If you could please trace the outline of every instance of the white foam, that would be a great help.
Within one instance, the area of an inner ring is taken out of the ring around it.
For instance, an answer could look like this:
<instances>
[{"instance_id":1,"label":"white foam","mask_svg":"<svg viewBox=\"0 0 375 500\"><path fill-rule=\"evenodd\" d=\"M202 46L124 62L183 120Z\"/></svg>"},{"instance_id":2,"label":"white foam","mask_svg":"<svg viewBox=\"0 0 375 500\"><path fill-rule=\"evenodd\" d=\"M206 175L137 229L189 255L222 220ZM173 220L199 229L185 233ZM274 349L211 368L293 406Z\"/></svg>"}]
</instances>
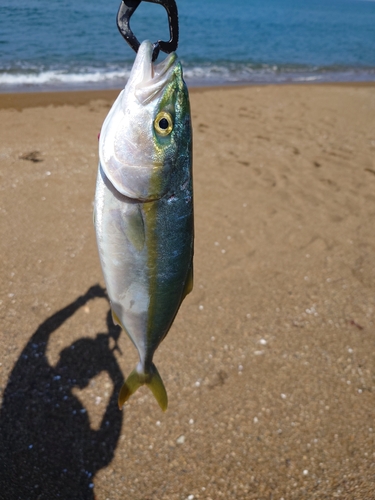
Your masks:
<instances>
[{"instance_id":1,"label":"white foam","mask_svg":"<svg viewBox=\"0 0 375 500\"><path fill-rule=\"evenodd\" d=\"M6 72L0 73L0 86L25 86L32 85L32 86L61 84L72 85L77 84L81 85L90 84L104 83L116 80L117 81L121 81L125 84L130 74L130 70L114 70L110 71L100 70L96 70L79 73L72 73L62 70L51 70L39 72L27 73L23 72L17 73L10 73Z\"/></svg>"},{"instance_id":2,"label":"white foam","mask_svg":"<svg viewBox=\"0 0 375 500\"><path fill-rule=\"evenodd\" d=\"M200 85L250 83L265 83L343 81L375 81L375 70L371 68L364 69L303 67L281 66L272 65L234 62L197 64L182 61L185 79L189 85ZM95 67L86 66L80 67L74 67L46 68L42 66L19 64L12 68L6 66L0 69L0 92L14 89L21 90L22 88L38 90L42 87L47 88L72 88L76 87L91 88L117 88L124 87L129 77L131 69L131 62L124 66L116 63Z\"/></svg>"}]
</instances>

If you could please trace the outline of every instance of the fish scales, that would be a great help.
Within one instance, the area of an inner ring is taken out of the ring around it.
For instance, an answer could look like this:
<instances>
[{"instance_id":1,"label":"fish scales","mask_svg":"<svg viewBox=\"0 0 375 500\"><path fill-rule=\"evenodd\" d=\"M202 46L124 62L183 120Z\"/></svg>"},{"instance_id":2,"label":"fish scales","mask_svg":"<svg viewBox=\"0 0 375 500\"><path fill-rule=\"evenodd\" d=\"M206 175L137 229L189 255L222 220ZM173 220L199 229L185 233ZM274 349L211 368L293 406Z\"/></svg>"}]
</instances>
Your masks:
<instances>
[{"instance_id":1,"label":"fish scales","mask_svg":"<svg viewBox=\"0 0 375 500\"><path fill-rule=\"evenodd\" d=\"M119 396L119 407L143 384L148 385L164 411L167 406L167 395L161 378L153 362L153 355L170 328L184 298L192 290L194 228L193 223L192 138L189 99L180 64L173 53L157 66L151 62L153 45L147 41L141 44L128 83L115 102L103 124L99 144L99 164L95 200L94 218L99 254L114 319L126 332L138 350L140 361L125 382Z\"/></svg>"}]
</instances>

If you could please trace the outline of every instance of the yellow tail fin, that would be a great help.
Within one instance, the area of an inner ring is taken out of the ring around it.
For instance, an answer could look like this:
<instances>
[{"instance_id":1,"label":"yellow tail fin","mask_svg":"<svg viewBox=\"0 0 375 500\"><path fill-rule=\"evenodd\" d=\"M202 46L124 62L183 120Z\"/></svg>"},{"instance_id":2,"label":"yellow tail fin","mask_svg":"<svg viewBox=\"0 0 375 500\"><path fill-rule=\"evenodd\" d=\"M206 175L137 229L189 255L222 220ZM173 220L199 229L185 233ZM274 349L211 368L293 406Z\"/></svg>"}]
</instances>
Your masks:
<instances>
[{"instance_id":1,"label":"yellow tail fin","mask_svg":"<svg viewBox=\"0 0 375 500\"><path fill-rule=\"evenodd\" d=\"M165 412L168 406L168 397L162 380L156 367L152 362L149 373L139 373L136 368L131 373L126 380L121 389L118 398L118 403L120 410L124 404L137 389L143 385L147 385L152 392L161 409Z\"/></svg>"}]
</instances>

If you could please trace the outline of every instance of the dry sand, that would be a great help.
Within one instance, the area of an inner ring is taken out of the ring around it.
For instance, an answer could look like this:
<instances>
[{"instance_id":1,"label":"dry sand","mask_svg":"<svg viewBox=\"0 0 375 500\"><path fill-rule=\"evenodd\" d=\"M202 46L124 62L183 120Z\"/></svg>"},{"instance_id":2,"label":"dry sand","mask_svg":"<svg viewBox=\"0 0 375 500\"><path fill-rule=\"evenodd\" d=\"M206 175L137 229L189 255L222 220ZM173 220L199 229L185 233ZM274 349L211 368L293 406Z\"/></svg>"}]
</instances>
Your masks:
<instances>
[{"instance_id":1,"label":"dry sand","mask_svg":"<svg viewBox=\"0 0 375 500\"><path fill-rule=\"evenodd\" d=\"M196 229L195 289L185 301L168 336L154 358L166 385L171 405L164 415L146 387L138 391L121 413L116 407L117 391L123 377L133 369L137 356L129 340L107 321L107 307L91 218L97 163L97 134L117 92L0 95L1 237L1 285L0 382L2 394L0 464L0 499L184 500L189 499L375 499L375 475L375 87L371 85L310 85L194 89L191 94L194 135L194 170Z\"/></svg>"}]
</instances>

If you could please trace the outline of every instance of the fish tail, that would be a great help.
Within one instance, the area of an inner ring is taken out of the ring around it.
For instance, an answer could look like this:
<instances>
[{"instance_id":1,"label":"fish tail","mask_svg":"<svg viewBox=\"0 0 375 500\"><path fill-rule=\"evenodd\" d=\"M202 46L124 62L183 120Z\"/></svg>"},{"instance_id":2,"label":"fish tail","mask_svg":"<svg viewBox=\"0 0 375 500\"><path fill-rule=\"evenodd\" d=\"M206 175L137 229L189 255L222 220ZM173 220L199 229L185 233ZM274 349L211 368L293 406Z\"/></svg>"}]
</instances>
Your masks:
<instances>
[{"instance_id":1,"label":"fish tail","mask_svg":"<svg viewBox=\"0 0 375 500\"><path fill-rule=\"evenodd\" d=\"M160 375L155 365L152 363L148 372L146 373L140 373L137 368L133 370L124 383L120 391L118 398L118 405L120 410L124 404L137 389L143 385L147 385L150 389L159 405L162 410L166 411L168 404L168 398L164 384Z\"/></svg>"}]
</instances>

